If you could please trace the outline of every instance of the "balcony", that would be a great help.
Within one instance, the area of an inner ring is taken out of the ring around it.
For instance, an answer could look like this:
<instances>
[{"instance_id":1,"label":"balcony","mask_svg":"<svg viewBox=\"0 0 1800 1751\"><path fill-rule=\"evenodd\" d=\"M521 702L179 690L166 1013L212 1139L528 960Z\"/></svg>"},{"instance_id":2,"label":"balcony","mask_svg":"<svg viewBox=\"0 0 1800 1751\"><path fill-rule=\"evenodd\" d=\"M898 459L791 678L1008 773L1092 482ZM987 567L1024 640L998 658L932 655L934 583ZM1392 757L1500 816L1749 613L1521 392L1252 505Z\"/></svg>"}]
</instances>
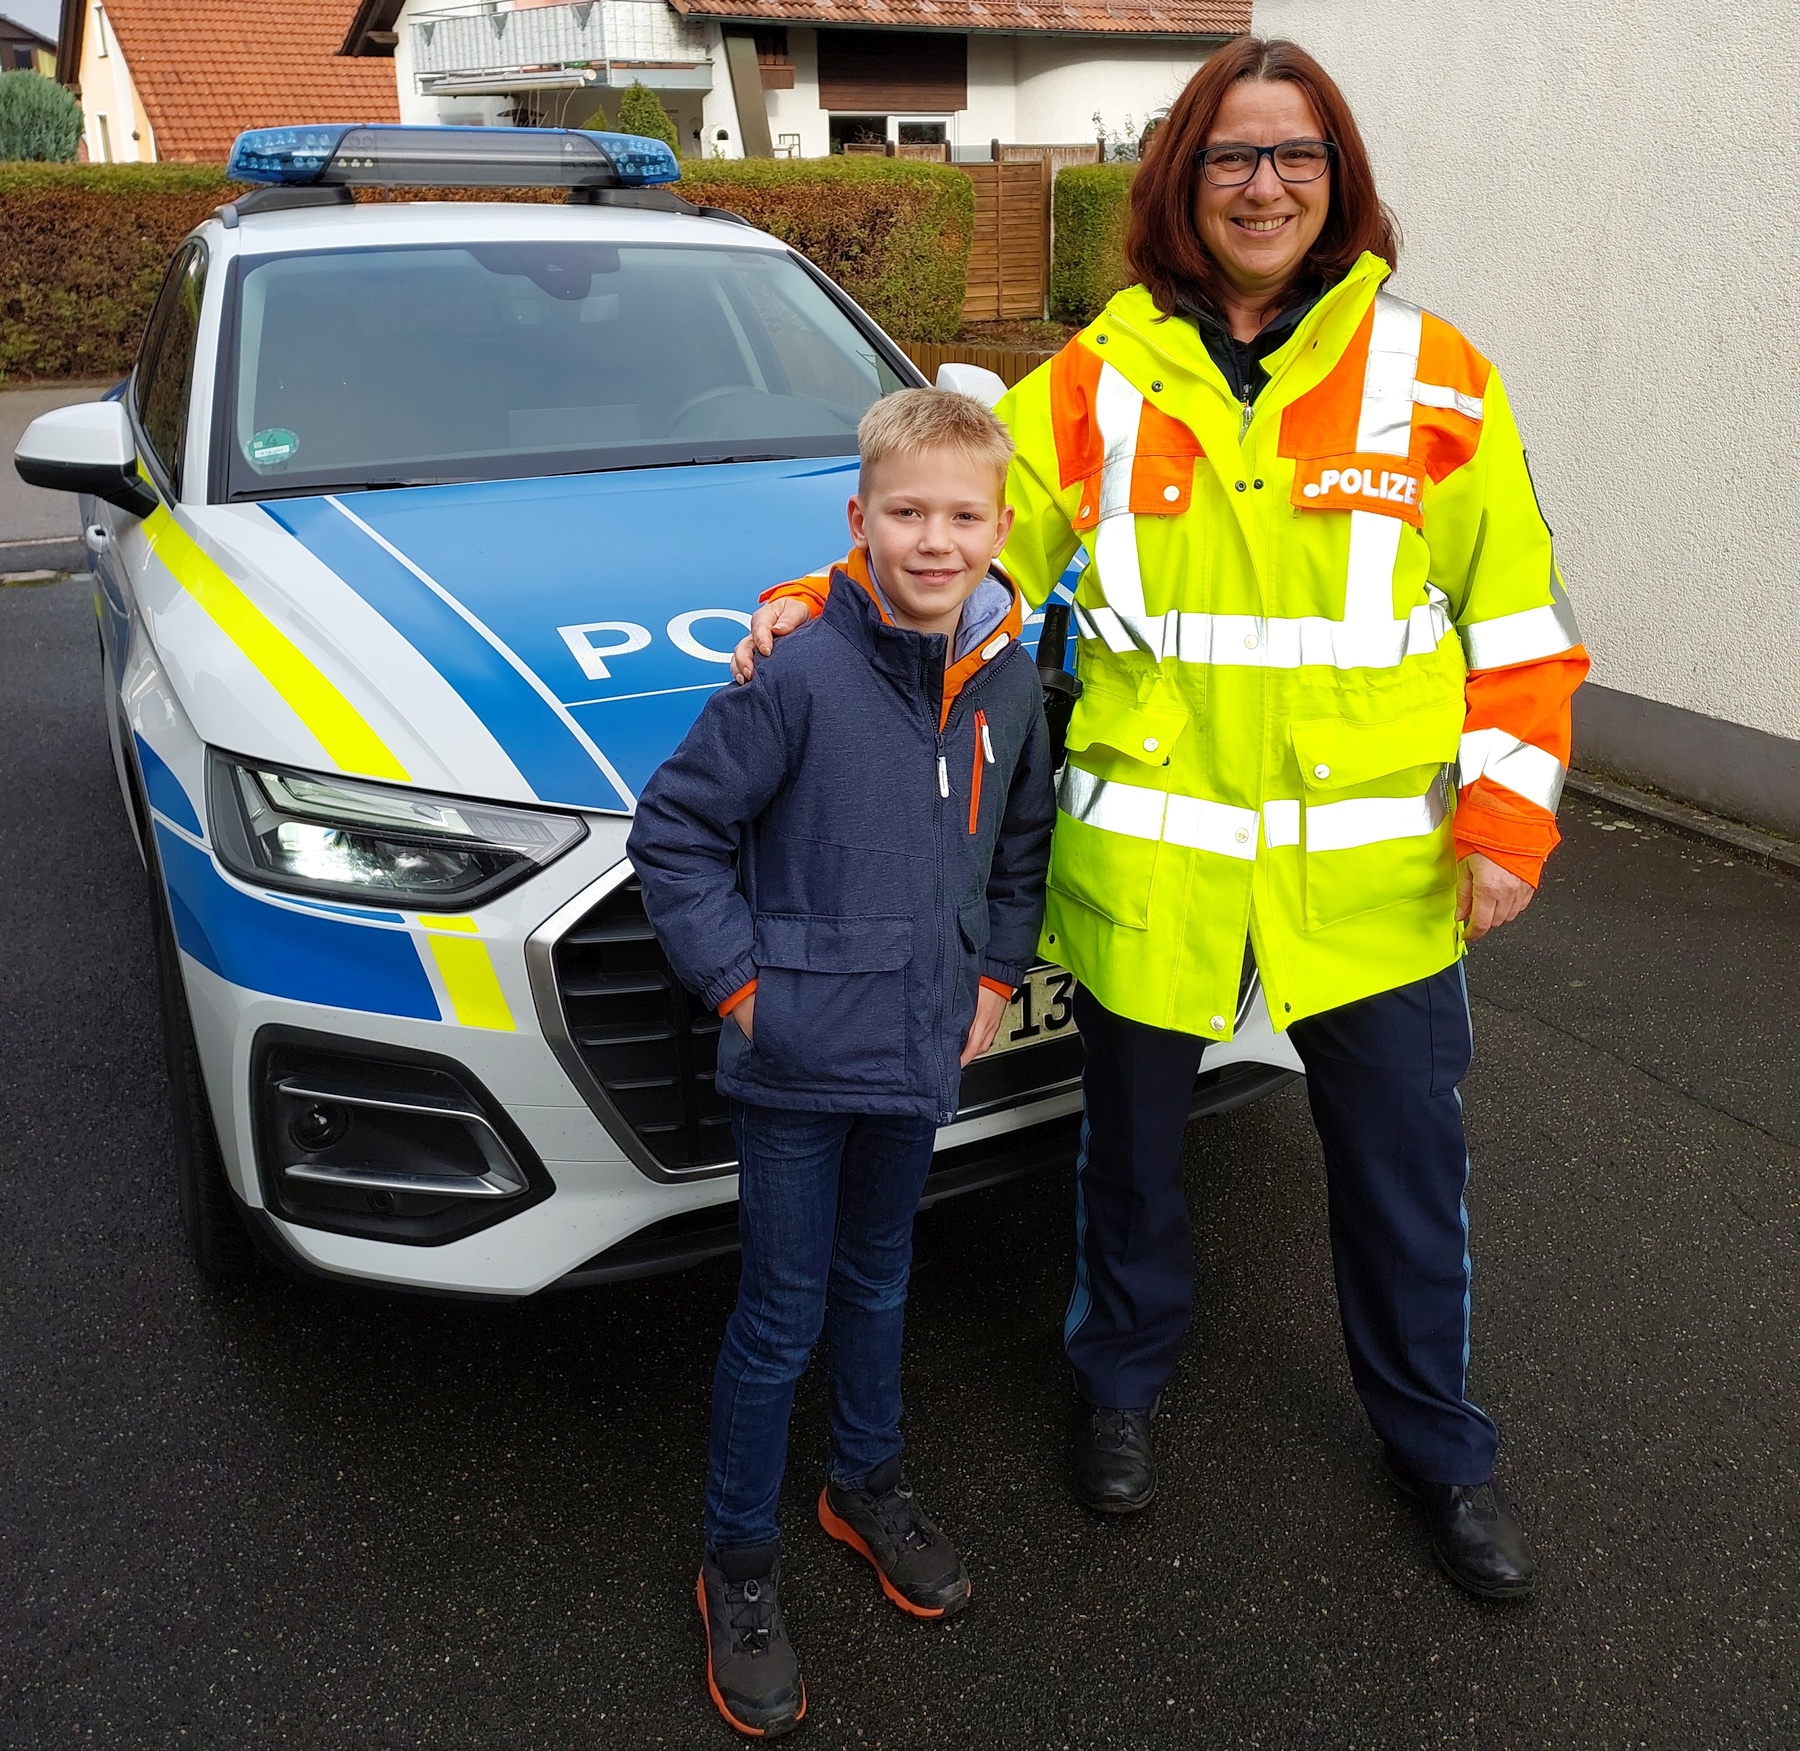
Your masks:
<instances>
[{"instance_id":1,"label":"balcony","mask_svg":"<svg viewBox=\"0 0 1800 1751\"><path fill-rule=\"evenodd\" d=\"M582 0L578 3L538 6L483 3L413 14L410 25L414 77L421 95L500 94L597 86L625 87L636 81L659 90L709 90L712 74L705 29L684 19L663 0Z\"/></svg>"}]
</instances>

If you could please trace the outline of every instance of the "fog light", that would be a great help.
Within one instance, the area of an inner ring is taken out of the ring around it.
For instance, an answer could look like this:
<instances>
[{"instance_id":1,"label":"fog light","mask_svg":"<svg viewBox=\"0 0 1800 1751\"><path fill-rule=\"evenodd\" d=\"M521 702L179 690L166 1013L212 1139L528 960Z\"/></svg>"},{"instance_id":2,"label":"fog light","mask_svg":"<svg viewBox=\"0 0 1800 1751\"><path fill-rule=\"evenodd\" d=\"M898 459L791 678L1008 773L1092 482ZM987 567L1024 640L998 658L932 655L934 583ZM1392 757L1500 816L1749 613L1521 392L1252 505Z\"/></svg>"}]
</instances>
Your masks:
<instances>
[{"instance_id":1,"label":"fog light","mask_svg":"<svg viewBox=\"0 0 1800 1751\"><path fill-rule=\"evenodd\" d=\"M348 1115L342 1108L323 1105L310 1105L301 1110L291 1122L290 1131L295 1142L304 1150L311 1152L323 1151L339 1140L348 1126Z\"/></svg>"},{"instance_id":2,"label":"fog light","mask_svg":"<svg viewBox=\"0 0 1800 1751\"><path fill-rule=\"evenodd\" d=\"M288 1222L392 1242L431 1246L469 1234L550 1195L553 1185L521 1132L463 1065L401 1047L330 1040L293 1030L269 1029L259 1033L253 1069L258 1111L258 1159L267 1207Z\"/></svg>"}]
</instances>

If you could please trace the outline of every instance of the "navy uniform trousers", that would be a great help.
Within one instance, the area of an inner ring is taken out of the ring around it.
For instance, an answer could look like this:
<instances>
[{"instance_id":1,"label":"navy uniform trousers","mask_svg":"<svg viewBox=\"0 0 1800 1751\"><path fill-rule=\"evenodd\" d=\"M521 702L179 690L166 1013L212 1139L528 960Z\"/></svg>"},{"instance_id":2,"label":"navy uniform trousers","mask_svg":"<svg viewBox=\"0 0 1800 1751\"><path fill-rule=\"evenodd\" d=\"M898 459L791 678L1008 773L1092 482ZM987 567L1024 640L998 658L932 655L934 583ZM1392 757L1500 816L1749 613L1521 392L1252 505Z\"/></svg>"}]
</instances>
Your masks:
<instances>
[{"instance_id":1,"label":"navy uniform trousers","mask_svg":"<svg viewBox=\"0 0 1800 1751\"><path fill-rule=\"evenodd\" d=\"M1378 1437L1419 1477L1442 1484L1478 1484L1492 1477L1497 1438L1493 1422L1465 1394L1470 1335L1470 1273L1464 1193L1469 1167L1458 1086L1471 1060L1472 1032L1461 963L1437 975L1307 1019L1292 1027L1326 1164L1331 1245L1343 1332L1355 1387ZM1076 1279L1065 1326L1065 1345L1081 1395L1090 1405L1147 1410L1163 1391L1190 1320L1195 1263L1183 1172L1183 1139L1204 1039L1126 1020L1080 991L1075 1006L1086 1054L1083 1146L1078 1171Z\"/></svg>"}]
</instances>

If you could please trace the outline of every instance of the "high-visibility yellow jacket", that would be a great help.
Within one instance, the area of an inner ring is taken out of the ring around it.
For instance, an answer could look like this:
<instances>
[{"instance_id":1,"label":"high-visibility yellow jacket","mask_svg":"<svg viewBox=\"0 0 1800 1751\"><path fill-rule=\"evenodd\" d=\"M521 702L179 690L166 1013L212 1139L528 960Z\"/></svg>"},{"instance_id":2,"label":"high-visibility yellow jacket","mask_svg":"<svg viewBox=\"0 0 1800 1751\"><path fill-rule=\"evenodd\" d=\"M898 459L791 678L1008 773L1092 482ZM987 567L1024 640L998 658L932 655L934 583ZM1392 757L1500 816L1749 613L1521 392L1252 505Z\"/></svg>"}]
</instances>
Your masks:
<instances>
[{"instance_id":1,"label":"high-visibility yellow jacket","mask_svg":"<svg viewBox=\"0 0 1800 1751\"><path fill-rule=\"evenodd\" d=\"M1500 377L1453 327L1382 290L1388 265L1366 254L1265 362L1270 381L1252 408L1238 404L1191 323L1162 318L1144 287L1132 288L998 405L1018 448L1007 491L1017 519L1002 560L1030 602L1043 604L1080 546L1088 557L1076 597L1082 694L1072 721L1053 846L1044 950L1114 1012L1155 1026L1230 1038L1247 933L1277 1026L1441 971L1462 952L1454 911L1455 857L1477 849L1534 883L1557 836L1553 818L1569 756L1569 700L1588 668Z\"/></svg>"}]
</instances>

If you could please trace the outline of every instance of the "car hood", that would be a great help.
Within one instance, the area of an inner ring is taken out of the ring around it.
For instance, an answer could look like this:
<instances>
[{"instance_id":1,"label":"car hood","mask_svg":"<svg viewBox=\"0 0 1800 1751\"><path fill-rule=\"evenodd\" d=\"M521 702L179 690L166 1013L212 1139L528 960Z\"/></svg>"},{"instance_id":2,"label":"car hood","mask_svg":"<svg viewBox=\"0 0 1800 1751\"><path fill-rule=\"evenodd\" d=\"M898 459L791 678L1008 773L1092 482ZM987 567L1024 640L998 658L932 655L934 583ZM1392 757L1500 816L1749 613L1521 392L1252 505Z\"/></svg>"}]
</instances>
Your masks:
<instances>
[{"instance_id":1,"label":"car hood","mask_svg":"<svg viewBox=\"0 0 1800 1751\"><path fill-rule=\"evenodd\" d=\"M148 536L164 591L150 606L153 637L201 737L239 753L501 799L628 811L651 772L677 745L712 690L727 680L729 655L767 587L833 561L847 546L844 505L855 484L855 458L637 471L348 494L185 509Z\"/></svg>"}]
</instances>

